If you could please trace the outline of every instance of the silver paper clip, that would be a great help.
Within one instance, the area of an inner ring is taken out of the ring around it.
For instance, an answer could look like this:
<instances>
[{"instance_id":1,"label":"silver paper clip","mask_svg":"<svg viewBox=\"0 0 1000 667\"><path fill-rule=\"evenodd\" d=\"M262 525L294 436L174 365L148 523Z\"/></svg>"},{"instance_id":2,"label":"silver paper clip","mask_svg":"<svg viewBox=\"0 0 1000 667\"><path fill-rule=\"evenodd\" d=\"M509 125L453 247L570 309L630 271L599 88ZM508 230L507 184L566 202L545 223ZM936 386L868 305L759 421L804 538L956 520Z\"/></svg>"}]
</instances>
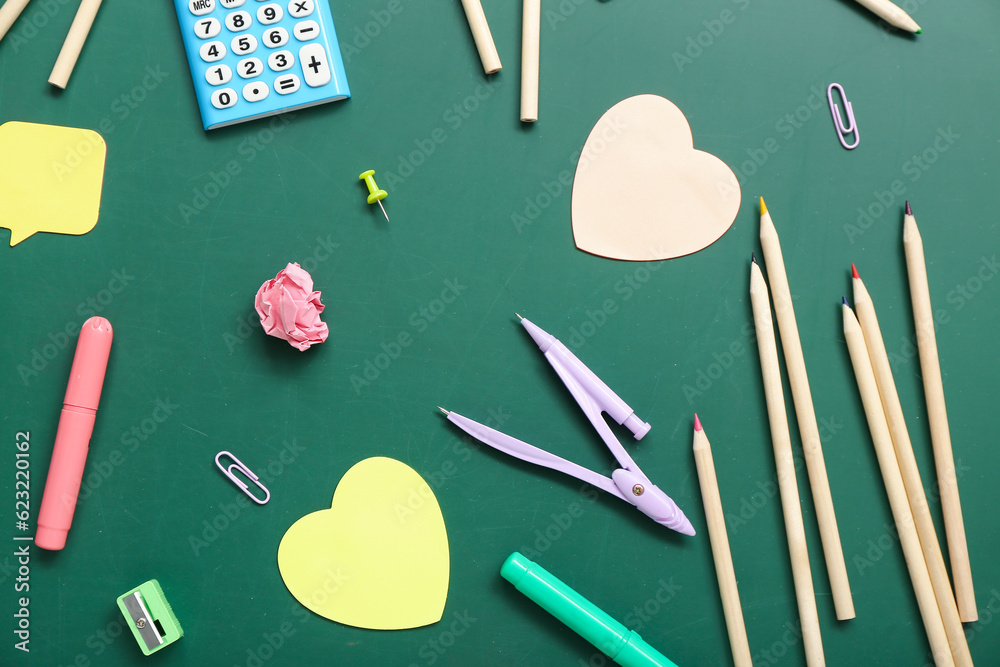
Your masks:
<instances>
[{"instance_id":1,"label":"silver paper clip","mask_svg":"<svg viewBox=\"0 0 1000 667\"><path fill-rule=\"evenodd\" d=\"M851 150L857 147L860 141L860 137L855 118L851 102L847 100L846 94L842 86L838 83L831 83L828 87L828 101L839 140L842 145L845 149ZM848 124L845 126L838 104L835 103L833 93L834 89L838 90L841 98L844 102L846 115ZM853 133L855 138L853 144L848 144L844 137Z\"/></svg>"},{"instance_id":2,"label":"silver paper clip","mask_svg":"<svg viewBox=\"0 0 1000 667\"><path fill-rule=\"evenodd\" d=\"M260 505L266 504L271 496L268 489L261 484L258 476L251 471L237 458L231 453L227 451L220 451L215 458L216 464L220 470L250 498L256 503ZM251 493L247 484L233 474L234 467L239 472L243 474L258 487L264 491L265 497L261 500ZM235 461L226 468L219 458L225 455Z\"/></svg>"}]
</instances>

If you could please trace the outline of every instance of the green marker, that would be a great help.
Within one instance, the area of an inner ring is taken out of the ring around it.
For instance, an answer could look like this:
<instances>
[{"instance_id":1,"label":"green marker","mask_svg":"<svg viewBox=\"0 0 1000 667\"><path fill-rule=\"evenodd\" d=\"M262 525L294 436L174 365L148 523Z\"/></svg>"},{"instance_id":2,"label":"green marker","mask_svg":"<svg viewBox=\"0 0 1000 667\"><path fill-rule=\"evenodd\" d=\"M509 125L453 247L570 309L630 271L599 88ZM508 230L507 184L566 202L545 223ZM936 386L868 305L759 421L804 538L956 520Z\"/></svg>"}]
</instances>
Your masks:
<instances>
[{"instance_id":1,"label":"green marker","mask_svg":"<svg viewBox=\"0 0 1000 667\"><path fill-rule=\"evenodd\" d=\"M513 552L501 566L501 575L529 598L580 635L620 665L624 667L676 667L678 666L650 646L635 632L628 629L543 568L518 552Z\"/></svg>"}]
</instances>

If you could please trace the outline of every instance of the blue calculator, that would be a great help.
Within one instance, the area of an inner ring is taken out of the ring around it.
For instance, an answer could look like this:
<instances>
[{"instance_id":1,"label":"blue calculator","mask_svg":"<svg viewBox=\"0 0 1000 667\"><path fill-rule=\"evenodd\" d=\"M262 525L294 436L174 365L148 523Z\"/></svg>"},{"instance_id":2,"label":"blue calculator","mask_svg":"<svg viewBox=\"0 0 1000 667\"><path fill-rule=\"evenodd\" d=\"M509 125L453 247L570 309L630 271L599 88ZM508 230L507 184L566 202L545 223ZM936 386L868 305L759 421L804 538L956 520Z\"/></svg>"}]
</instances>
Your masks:
<instances>
[{"instance_id":1,"label":"blue calculator","mask_svg":"<svg viewBox=\"0 0 1000 667\"><path fill-rule=\"evenodd\" d=\"M204 127L208 130L350 97L342 56L327 0L174 0Z\"/></svg>"}]
</instances>

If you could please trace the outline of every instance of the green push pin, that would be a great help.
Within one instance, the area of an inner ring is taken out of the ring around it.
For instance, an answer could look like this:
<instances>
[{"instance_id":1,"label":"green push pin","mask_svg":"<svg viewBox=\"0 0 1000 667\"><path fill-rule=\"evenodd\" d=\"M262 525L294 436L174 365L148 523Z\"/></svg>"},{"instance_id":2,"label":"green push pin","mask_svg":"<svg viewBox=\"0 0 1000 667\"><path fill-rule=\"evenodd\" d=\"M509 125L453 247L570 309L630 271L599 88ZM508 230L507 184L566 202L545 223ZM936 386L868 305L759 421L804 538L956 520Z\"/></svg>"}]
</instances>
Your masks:
<instances>
[{"instance_id":1,"label":"green push pin","mask_svg":"<svg viewBox=\"0 0 1000 667\"><path fill-rule=\"evenodd\" d=\"M374 179L374 170L367 170L359 175L359 180L364 180L370 193L366 201L370 205L377 202L382 210L387 222L390 221L381 202L388 194L385 190L378 189Z\"/></svg>"}]
</instances>

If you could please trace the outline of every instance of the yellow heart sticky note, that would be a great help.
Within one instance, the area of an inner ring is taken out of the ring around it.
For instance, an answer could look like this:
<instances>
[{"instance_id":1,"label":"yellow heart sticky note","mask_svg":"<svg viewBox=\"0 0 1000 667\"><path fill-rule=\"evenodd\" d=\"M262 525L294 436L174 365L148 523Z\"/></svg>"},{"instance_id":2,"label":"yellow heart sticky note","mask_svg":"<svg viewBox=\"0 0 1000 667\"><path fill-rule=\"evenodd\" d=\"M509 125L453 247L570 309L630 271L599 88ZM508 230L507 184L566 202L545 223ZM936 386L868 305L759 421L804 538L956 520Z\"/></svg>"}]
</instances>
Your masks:
<instances>
[{"instance_id":1,"label":"yellow heart sticky note","mask_svg":"<svg viewBox=\"0 0 1000 667\"><path fill-rule=\"evenodd\" d=\"M106 153L106 146L102 136L91 130L12 121L0 125L0 200L0 226L11 230L10 246L14 246L37 232L49 232L74 235L85 234L95 227L98 219Z\"/></svg>"},{"instance_id":2,"label":"yellow heart sticky note","mask_svg":"<svg viewBox=\"0 0 1000 667\"><path fill-rule=\"evenodd\" d=\"M581 154L574 178L571 209L574 239L579 249L608 258L637 261L660 260L683 256L705 248L723 235L733 223L740 207L741 195L738 180L730 168L716 156L694 148L690 125L678 107L663 97L645 94L628 98L616 104L601 117L589 135Z\"/></svg>"},{"instance_id":3,"label":"yellow heart sticky note","mask_svg":"<svg viewBox=\"0 0 1000 667\"><path fill-rule=\"evenodd\" d=\"M450 566L447 534L439 505L429 485L409 466L391 458L375 457L361 461L348 470L336 488L330 509L310 513L296 521L283 536L278 549L278 566L286 587L301 604L323 617L354 627L389 630L419 627L439 621L443 614L449 584Z\"/></svg>"}]
</instances>

